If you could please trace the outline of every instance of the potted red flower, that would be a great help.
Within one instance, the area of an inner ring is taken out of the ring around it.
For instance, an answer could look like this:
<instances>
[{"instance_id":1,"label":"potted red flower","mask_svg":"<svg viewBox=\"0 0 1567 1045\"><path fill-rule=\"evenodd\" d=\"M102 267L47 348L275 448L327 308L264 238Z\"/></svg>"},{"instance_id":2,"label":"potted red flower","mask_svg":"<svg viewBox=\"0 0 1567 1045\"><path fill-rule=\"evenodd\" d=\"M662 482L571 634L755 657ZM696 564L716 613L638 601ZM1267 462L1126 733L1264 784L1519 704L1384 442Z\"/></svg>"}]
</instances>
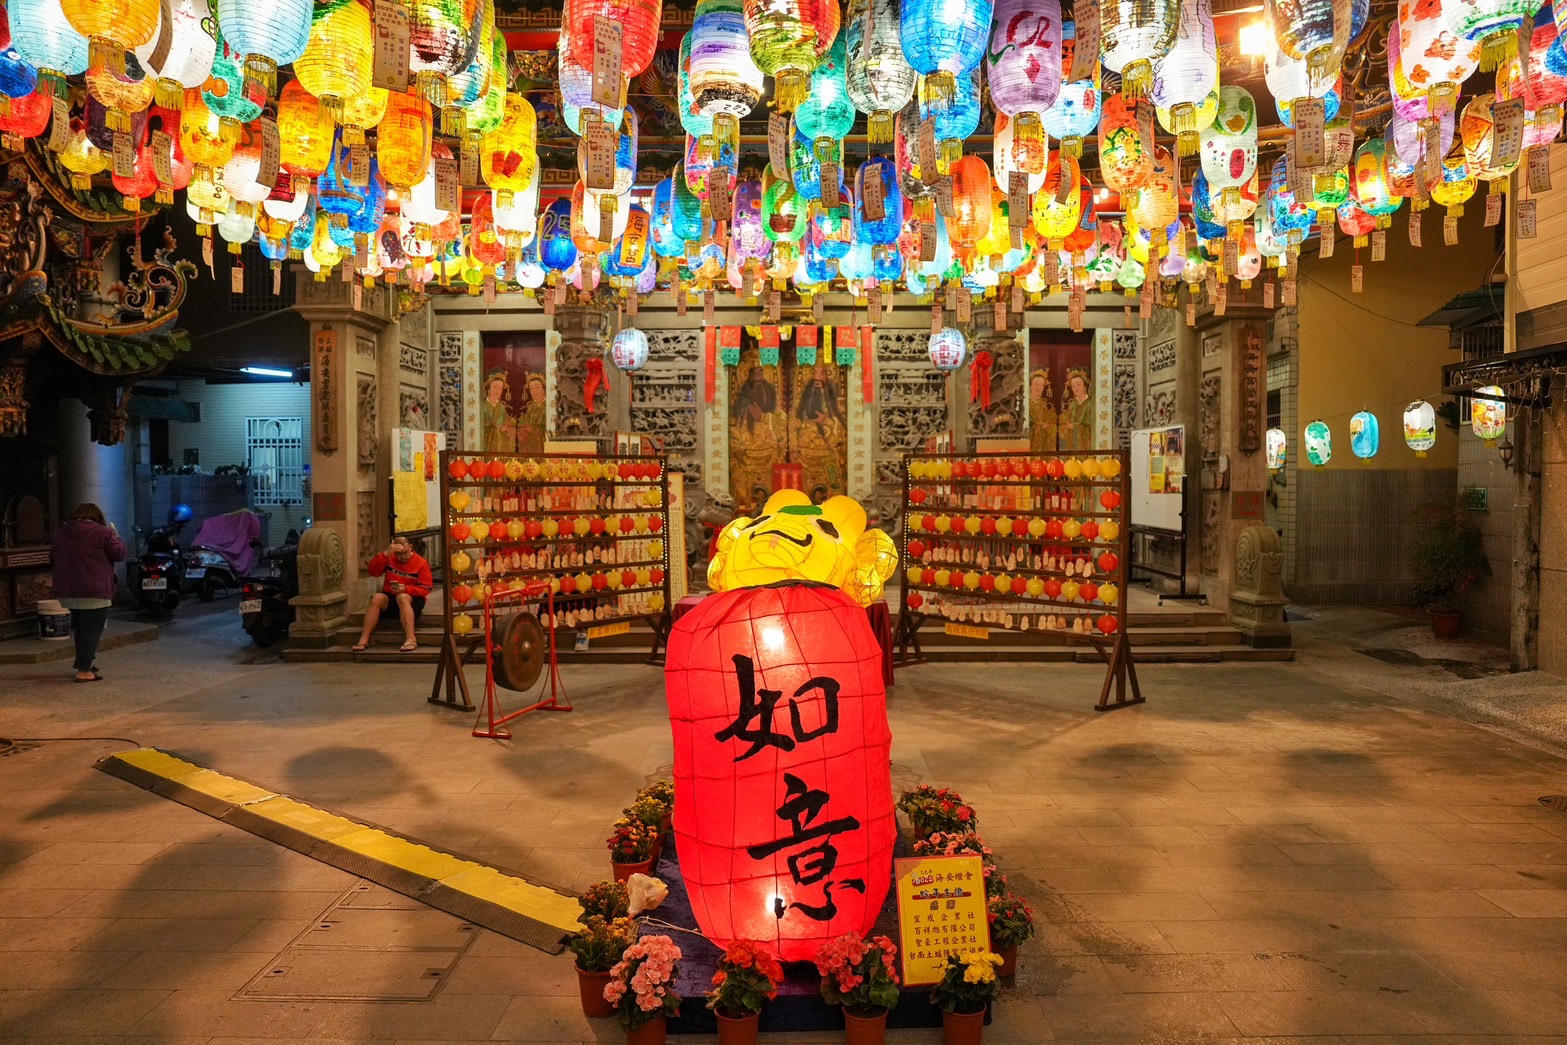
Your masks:
<instances>
[{"instance_id":1,"label":"potted red flower","mask_svg":"<svg viewBox=\"0 0 1567 1045\"><path fill-rule=\"evenodd\" d=\"M953 789L922 784L903 792L898 801L898 806L910 819L916 839L924 838L933 833L974 832L977 827L977 814Z\"/></svg>"},{"instance_id":2,"label":"potted red flower","mask_svg":"<svg viewBox=\"0 0 1567 1045\"><path fill-rule=\"evenodd\" d=\"M757 1041L760 1010L767 1001L777 997L777 984L784 976L778 959L753 940L736 940L726 948L713 977L713 989L707 993L707 1007L713 1011L718 1021L718 1038L721 1045L750 1045Z\"/></svg>"},{"instance_id":3,"label":"potted red flower","mask_svg":"<svg viewBox=\"0 0 1567 1045\"><path fill-rule=\"evenodd\" d=\"M600 914L589 914L582 919L583 929L569 939L568 944L574 955L581 1003L584 1014L591 1018L606 1018L615 1015L615 1007L606 999L605 989L611 979L611 971L636 939L636 930L632 921L624 916L611 918Z\"/></svg>"},{"instance_id":4,"label":"potted red flower","mask_svg":"<svg viewBox=\"0 0 1567 1045\"><path fill-rule=\"evenodd\" d=\"M1022 898L1011 893L989 900L988 909L992 946L1002 959L998 974L1004 977L1015 976L1018 945L1034 935L1033 912Z\"/></svg>"},{"instance_id":5,"label":"potted red flower","mask_svg":"<svg viewBox=\"0 0 1567 1045\"><path fill-rule=\"evenodd\" d=\"M680 997L674 986L681 951L668 936L656 935L641 938L629 947L611 970L611 977L604 989L604 998L615 1006L629 1045L661 1045L665 1040L668 1015L678 1012Z\"/></svg>"},{"instance_id":6,"label":"potted red flower","mask_svg":"<svg viewBox=\"0 0 1567 1045\"><path fill-rule=\"evenodd\" d=\"M630 817L622 817L613 824L612 833L606 841L610 852L614 880L623 882L636 873L648 874L653 864L653 848L656 836L645 823Z\"/></svg>"},{"instance_id":7,"label":"potted red flower","mask_svg":"<svg viewBox=\"0 0 1567 1045\"><path fill-rule=\"evenodd\" d=\"M821 976L820 992L826 1002L842 1006L848 1045L881 1045L884 1039L887 1014L899 1001L899 977L896 966L897 948L886 936L876 936L868 940L851 933L827 941L818 951L814 962Z\"/></svg>"}]
</instances>

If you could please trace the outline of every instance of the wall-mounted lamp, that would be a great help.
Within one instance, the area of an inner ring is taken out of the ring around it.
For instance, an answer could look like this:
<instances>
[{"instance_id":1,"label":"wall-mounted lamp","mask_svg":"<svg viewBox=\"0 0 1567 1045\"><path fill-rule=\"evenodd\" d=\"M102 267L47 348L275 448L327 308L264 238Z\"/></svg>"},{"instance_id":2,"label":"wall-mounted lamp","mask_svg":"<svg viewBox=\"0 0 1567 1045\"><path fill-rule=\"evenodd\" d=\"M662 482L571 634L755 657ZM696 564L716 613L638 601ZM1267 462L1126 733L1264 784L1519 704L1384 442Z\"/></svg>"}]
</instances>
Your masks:
<instances>
[{"instance_id":1,"label":"wall-mounted lamp","mask_svg":"<svg viewBox=\"0 0 1567 1045\"><path fill-rule=\"evenodd\" d=\"M1505 437L1498 446L1498 451L1502 462L1505 468L1510 469L1514 454L1515 448L1513 443L1509 437Z\"/></svg>"},{"instance_id":2,"label":"wall-mounted lamp","mask_svg":"<svg viewBox=\"0 0 1567 1045\"><path fill-rule=\"evenodd\" d=\"M240 368L241 372L251 376L277 378L293 378L295 373L291 370L260 366L247 366Z\"/></svg>"}]
</instances>

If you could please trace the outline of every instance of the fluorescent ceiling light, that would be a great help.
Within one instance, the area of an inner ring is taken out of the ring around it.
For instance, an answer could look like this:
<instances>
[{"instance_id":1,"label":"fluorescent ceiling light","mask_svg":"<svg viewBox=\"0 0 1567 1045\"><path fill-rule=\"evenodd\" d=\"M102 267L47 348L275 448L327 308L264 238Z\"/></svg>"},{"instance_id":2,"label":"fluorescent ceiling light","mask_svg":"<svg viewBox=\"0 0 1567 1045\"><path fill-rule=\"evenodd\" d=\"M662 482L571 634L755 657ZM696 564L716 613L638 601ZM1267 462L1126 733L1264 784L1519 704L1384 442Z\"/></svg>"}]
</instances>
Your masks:
<instances>
[{"instance_id":1,"label":"fluorescent ceiling light","mask_svg":"<svg viewBox=\"0 0 1567 1045\"><path fill-rule=\"evenodd\" d=\"M268 367L254 366L246 366L241 368L241 372L255 376L285 378L294 378L294 371Z\"/></svg>"}]
</instances>

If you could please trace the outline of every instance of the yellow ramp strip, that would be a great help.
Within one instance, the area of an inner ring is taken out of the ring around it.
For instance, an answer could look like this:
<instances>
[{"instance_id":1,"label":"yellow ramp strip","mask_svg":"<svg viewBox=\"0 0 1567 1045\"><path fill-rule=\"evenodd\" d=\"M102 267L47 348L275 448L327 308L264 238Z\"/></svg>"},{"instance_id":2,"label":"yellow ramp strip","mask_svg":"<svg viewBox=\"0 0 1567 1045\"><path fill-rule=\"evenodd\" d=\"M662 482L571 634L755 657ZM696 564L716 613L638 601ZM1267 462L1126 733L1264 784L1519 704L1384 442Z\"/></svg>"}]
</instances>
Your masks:
<instances>
[{"instance_id":1,"label":"yellow ramp strip","mask_svg":"<svg viewBox=\"0 0 1567 1045\"><path fill-rule=\"evenodd\" d=\"M485 919L467 908L488 908L542 925L563 935L579 930L580 906L574 897L539 886L481 863L448 853L203 767L160 750L149 748L120 753L101 760L96 767L112 775L126 776L116 765L140 772L130 779L153 777L179 786L169 797L178 802L180 788L227 803L231 807L243 807L244 813L278 824L324 844L309 849L308 854L329 864L346 853L435 883L452 893L473 899L461 903L461 916L485 924ZM419 895L415 897L442 908L433 896ZM228 813L209 813L222 818Z\"/></svg>"}]
</instances>

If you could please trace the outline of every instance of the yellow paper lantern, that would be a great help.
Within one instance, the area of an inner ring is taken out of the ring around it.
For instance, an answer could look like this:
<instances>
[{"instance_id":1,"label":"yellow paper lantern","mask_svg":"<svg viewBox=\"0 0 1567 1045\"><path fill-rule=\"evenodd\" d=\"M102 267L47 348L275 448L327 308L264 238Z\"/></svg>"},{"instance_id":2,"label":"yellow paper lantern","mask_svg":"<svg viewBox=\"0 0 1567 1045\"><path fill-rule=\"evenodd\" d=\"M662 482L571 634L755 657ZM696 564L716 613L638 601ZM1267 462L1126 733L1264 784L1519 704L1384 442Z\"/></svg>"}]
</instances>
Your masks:
<instances>
[{"instance_id":1,"label":"yellow paper lantern","mask_svg":"<svg viewBox=\"0 0 1567 1045\"><path fill-rule=\"evenodd\" d=\"M461 512L465 511L471 501L471 496L465 491L461 490L451 491L448 500L450 505L454 511Z\"/></svg>"},{"instance_id":2,"label":"yellow paper lantern","mask_svg":"<svg viewBox=\"0 0 1567 1045\"><path fill-rule=\"evenodd\" d=\"M125 69L125 53L148 42L158 27L161 15L160 0L61 0L61 10L73 28L89 40L89 60L91 69L109 68L120 70Z\"/></svg>"},{"instance_id":3,"label":"yellow paper lantern","mask_svg":"<svg viewBox=\"0 0 1567 1045\"><path fill-rule=\"evenodd\" d=\"M505 99L504 111L500 125L480 139L480 158L485 182L495 191L497 204L509 206L514 195L524 192L533 178L537 162L537 119L532 105L520 94L508 93Z\"/></svg>"},{"instance_id":4,"label":"yellow paper lantern","mask_svg":"<svg viewBox=\"0 0 1567 1045\"><path fill-rule=\"evenodd\" d=\"M663 541L657 540L648 541L647 552L650 559L661 559L664 551Z\"/></svg>"},{"instance_id":5,"label":"yellow paper lantern","mask_svg":"<svg viewBox=\"0 0 1567 1045\"><path fill-rule=\"evenodd\" d=\"M380 87L371 86L363 93L345 100L340 117L344 144L353 145L363 143L366 131L377 126L383 117L389 104L390 92Z\"/></svg>"},{"instance_id":6,"label":"yellow paper lantern","mask_svg":"<svg viewBox=\"0 0 1567 1045\"><path fill-rule=\"evenodd\" d=\"M457 614L452 621L452 630L455 635L466 635L471 633L475 627L473 619L469 614Z\"/></svg>"},{"instance_id":7,"label":"yellow paper lantern","mask_svg":"<svg viewBox=\"0 0 1567 1045\"><path fill-rule=\"evenodd\" d=\"M91 177L108 169L110 165L110 155L98 149L89 141L84 128L73 131L66 148L57 155L61 166L70 172L72 187L81 191L91 189Z\"/></svg>"},{"instance_id":8,"label":"yellow paper lantern","mask_svg":"<svg viewBox=\"0 0 1567 1045\"><path fill-rule=\"evenodd\" d=\"M335 135L334 122L315 96L311 94L296 80L290 80L279 95L277 122L280 140L281 165L292 174L313 177L323 172L330 161Z\"/></svg>"},{"instance_id":9,"label":"yellow paper lantern","mask_svg":"<svg viewBox=\"0 0 1567 1045\"><path fill-rule=\"evenodd\" d=\"M179 124L180 150L188 161L209 173L223 167L232 156L238 135L229 132L218 115L206 106L198 88L186 92L184 105Z\"/></svg>"},{"instance_id":10,"label":"yellow paper lantern","mask_svg":"<svg viewBox=\"0 0 1567 1045\"><path fill-rule=\"evenodd\" d=\"M707 578L715 592L761 586L789 580L811 581L836 586L866 606L880 598L884 583L896 570L897 552L890 538L880 530L867 530L865 510L851 498L839 495L817 506L800 490L783 490L771 495L757 518L740 517L727 524L721 532Z\"/></svg>"},{"instance_id":11,"label":"yellow paper lantern","mask_svg":"<svg viewBox=\"0 0 1567 1045\"><path fill-rule=\"evenodd\" d=\"M1120 532L1118 523L1113 520L1108 520L1100 524L1099 532L1102 540L1107 541L1113 541L1118 537Z\"/></svg>"},{"instance_id":12,"label":"yellow paper lantern","mask_svg":"<svg viewBox=\"0 0 1567 1045\"><path fill-rule=\"evenodd\" d=\"M430 165L433 128L430 103L421 96L399 92L390 96L385 114L377 127L377 159L380 172L387 185L402 191L409 189L423 179Z\"/></svg>"},{"instance_id":13,"label":"yellow paper lantern","mask_svg":"<svg viewBox=\"0 0 1567 1045\"><path fill-rule=\"evenodd\" d=\"M458 551L450 559L453 574L464 574L472 567L473 563L471 556L467 553L462 551Z\"/></svg>"},{"instance_id":14,"label":"yellow paper lantern","mask_svg":"<svg viewBox=\"0 0 1567 1045\"><path fill-rule=\"evenodd\" d=\"M482 542L486 540L490 533L490 528L489 524L482 520L477 520L471 524L470 529L472 539L477 542Z\"/></svg>"},{"instance_id":15,"label":"yellow paper lantern","mask_svg":"<svg viewBox=\"0 0 1567 1045\"><path fill-rule=\"evenodd\" d=\"M333 0L315 5L308 41L304 52L293 64L294 73L303 88L319 99L334 121L342 122L346 102L368 93L371 86L374 55L374 36L369 7L355 0Z\"/></svg>"},{"instance_id":16,"label":"yellow paper lantern","mask_svg":"<svg viewBox=\"0 0 1567 1045\"><path fill-rule=\"evenodd\" d=\"M1007 536L1011 535L1014 529L1014 521L1009 517L1002 516L996 520L996 531L999 536Z\"/></svg>"}]
</instances>

